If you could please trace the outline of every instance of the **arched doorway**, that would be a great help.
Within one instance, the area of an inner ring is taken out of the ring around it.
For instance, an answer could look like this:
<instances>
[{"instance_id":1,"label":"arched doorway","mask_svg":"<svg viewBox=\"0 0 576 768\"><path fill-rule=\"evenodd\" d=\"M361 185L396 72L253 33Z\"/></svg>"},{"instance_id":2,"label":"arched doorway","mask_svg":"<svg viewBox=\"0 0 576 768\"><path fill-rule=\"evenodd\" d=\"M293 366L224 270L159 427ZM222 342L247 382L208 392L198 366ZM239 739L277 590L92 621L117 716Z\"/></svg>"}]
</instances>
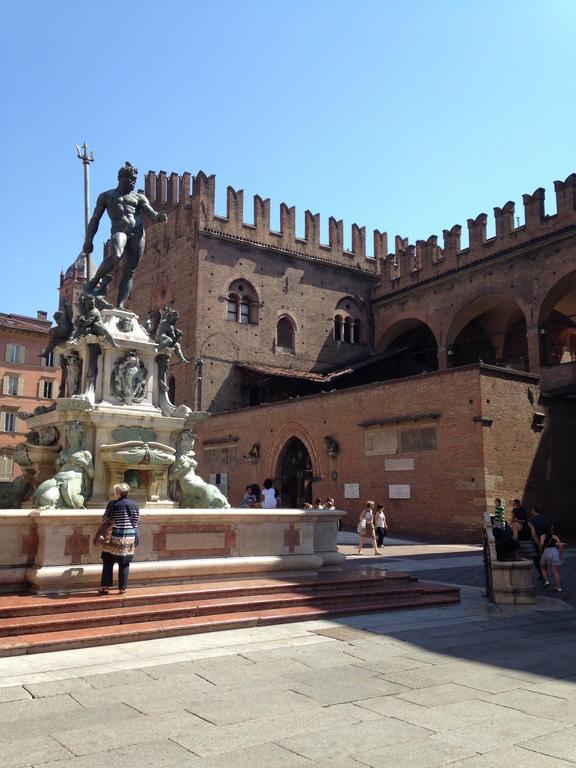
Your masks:
<instances>
[{"instance_id":1,"label":"arched doorway","mask_svg":"<svg viewBox=\"0 0 576 768\"><path fill-rule=\"evenodd\" d=\"M302 508L304 504L312 502L312 480L313 474L312 463L309 452L304 444L299 438L293 437L286 444L282 452L279 462L280 494L282 507L291 508Z\"/></svg>"}]
</instances>

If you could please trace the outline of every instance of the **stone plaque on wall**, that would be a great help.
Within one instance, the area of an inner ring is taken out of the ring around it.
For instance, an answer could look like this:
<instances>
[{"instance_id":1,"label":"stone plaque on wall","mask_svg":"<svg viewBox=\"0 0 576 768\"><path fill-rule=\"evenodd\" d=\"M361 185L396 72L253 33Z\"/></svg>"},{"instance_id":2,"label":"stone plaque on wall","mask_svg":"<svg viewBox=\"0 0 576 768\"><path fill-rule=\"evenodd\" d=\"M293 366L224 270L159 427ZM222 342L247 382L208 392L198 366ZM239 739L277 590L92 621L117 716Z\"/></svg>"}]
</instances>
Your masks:
<instances>
[{"instance_id":1,"label":"stone plaque on wall","mask_svg":"<svg viewBox=\"0 0 576 768\"><path fill-rule=\"evenodd\" d=\"M385 459L385 471L410 471L414 470L415 466L414 459L412 458L402 458L398 459Z\"/></svg>"},{"instance_id":2,"label":"stone plaque on wall","mask_svg":"<svg viewBox=\"0 0 576 768\"><path fill-rule=\"evenodd\" d=\"M360 497L360 490L359 483L344 483L344 497L348 499L356 499Z\"/></svg>"},{"instance_id":3,"label":"stone plaque on wall","mask_svg":"<svg viewBox=\"0 0 576 768\"><path fill-rule=\"evenodd\" d=\"M407 484L403 485L397 485L389 484L389 499L411 499L411 486Z\"/></svg>"},{"instance_id":4,"label":"stone plaque on wall","mask_svg":"<svg viewBox=\"0 0 576 768\"><path fill-rule=\"evenodd\" d=\"M366 432L365 437L365 455L396 454L398 447L398 439L396 429L380 429Z\"/></svg>"}]
</instances>

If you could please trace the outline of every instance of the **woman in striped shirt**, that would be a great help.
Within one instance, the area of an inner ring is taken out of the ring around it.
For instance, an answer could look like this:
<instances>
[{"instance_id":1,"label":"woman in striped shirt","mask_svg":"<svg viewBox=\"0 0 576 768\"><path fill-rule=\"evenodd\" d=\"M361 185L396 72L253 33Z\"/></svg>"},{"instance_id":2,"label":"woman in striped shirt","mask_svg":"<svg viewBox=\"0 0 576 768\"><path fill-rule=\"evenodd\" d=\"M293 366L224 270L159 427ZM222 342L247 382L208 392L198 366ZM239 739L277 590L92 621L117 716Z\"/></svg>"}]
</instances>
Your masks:
<instances>
[{"instance_id":1,"label":"woman in striped shirt","mask_svg":"<svg viewBox=\"0 0 576 768\"><path fill-rule=\"evenodd\" d=\"M103 522L112 525L111 534L103 544L101 557L103 565L99 594L108 594L113 584L113 567L116 562L119 567L119 593L124 594L127 589L129 566L134 554L139 516L139 508L133 501L127 498L131 487L126 483L120 483L113 486L114 498L109 502L103 517Z\"/></svg>"}]
</instances>

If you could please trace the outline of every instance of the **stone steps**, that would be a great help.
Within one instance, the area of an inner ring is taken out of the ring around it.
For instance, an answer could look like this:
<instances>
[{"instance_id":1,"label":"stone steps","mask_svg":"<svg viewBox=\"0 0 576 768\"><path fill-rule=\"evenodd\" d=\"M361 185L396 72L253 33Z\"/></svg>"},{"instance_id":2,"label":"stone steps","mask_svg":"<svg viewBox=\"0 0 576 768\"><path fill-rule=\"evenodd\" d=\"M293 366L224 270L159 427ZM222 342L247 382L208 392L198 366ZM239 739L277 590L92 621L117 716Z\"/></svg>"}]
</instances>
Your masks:
<instances>
[{"instance_id":1,"label":"stone steps","mask_svg":"<svg viewBox=\"0 0 576 768\"><path fill-rule=\"evenodd\" d=\"M0 598L0 656L7 656L142 640L220 630L326 618L358 613L449 604L459 601L459 591L455 588L419 582L407 574L387 574L379 569L366 573L284 580L262 579L228 583L224 582L136 588L125 595L94 596L85 594L40 597L27 595Z\"/></svg>"}]
</instances>

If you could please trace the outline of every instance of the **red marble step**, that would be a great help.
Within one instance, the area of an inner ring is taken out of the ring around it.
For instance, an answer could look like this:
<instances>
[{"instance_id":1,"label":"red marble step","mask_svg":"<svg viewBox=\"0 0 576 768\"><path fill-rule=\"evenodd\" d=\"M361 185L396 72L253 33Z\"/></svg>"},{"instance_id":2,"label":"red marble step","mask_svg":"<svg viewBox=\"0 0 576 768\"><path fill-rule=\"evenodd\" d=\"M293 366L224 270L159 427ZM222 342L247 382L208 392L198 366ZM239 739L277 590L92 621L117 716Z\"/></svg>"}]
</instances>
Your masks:
<instances>
[{"instance_id":1,"label":"red marble step","mask_svg":"<svg viewBox=\"0 0 576 768\"><path fill-rule=\"evenodd\" d=\"M359 613L452 604L459 601L459 590L450 588L439 590L432 588L418 596L398 597L392 600L375 600L365 601L357 599L326 608L314 605L265 609L205 616L195 616L184 618L115 625L20 635L0 638L0 656L9 656L135 641L229 629L250 627L326 618Z\"/></svg>"},{"instance_id":2,"label":"red marble step","mask_svg":"<svg viewBox=\"0 0 576 768\"><path fill-rule=\"evenodd\" d=\"M0 596L0 618L42 614L49 611L53 613L68 613L72 611L84 611L119 605L147 605L151 603L186 601L208 597L229 597L291 591L310 592L316 593L353 584L367 590L379 589L383 586L416 584L416 578L407 573L383 571L379 569L371 569L357 573L349 573L289 579L252 579L150 586L132 588L123 596L113 595L102 597L95 591L56 596L52 595L43 596L24 594Z\"/></svg>"},{"instance_id":3,"label":"red marble step","mask_svg":"<svg viewBox=\"0 0 576 768\"><path fill-rule=\"evenodd\" d=\"M110 602L105 608L57 613L48 612L42 615L7 617L0 619L0 637L21 634L25 634L119 624L139 623L192 616L205 616L226 613L281 608L303 605L315 605L323 607L359 599L365 602L394 600L400 598L417 598L425 592L431 594L415 581L410 587L396 586L382 586L380 590L359 590L353 586L327 592L304 594L297 592L277 592L246 596L193 599L186 601L151 603L144 606L134 605L127 600L118 607L118 601ZM439 587L433 590L439 594L446 593L451 588Z\"/></svg>"}]
</instances>

